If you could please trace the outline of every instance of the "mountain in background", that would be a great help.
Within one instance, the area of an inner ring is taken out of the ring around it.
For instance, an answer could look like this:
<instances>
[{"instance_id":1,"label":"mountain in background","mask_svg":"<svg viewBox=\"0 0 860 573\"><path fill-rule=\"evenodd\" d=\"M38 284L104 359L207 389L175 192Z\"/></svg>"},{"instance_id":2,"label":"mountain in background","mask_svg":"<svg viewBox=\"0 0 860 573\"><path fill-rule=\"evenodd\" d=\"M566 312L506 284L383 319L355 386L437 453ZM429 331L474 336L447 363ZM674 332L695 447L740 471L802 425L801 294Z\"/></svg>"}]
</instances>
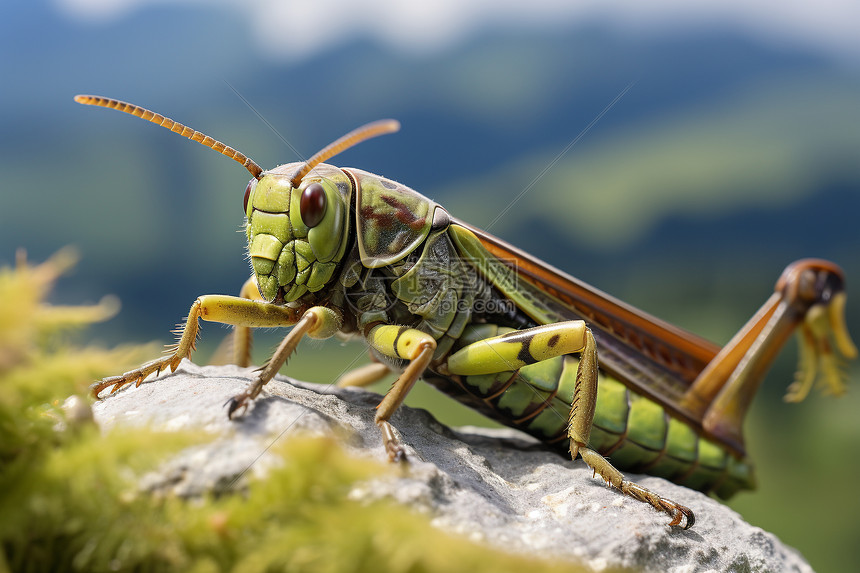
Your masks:
<instances>
[{"instance_id":1,"label":"mountain in background","mask_svg":"<svg viewBox=\"0 0 860 573\"><path fill-rule=\"evenodd\" d=\"M110 292L119 295L125 307L96 334L109 341L161 340L200 293L236 293L250 270L244 254L241 205L248 174L232 161L140 120L74 104L75 93L93 93L132 101L187 124L245 152L266 168L307 156L359 124L388 116L402 121L402 132L361 144L333 160L399 180L445 205L454 215L482 227L603 290L723 344L769 295L781 270L794 259L811 256L833 259L844 267L848 280L848 327L860 325L860 241L855 220L860 208L860 78L855 67L819 52L760 37L738 27L665 26L652 31L597 23L476 32L466 41L422 56L363 40L339 44L302 60L275 60L262 53L248 20L221 3L140 8L119 19L90 24L63 17L54 3L25 2L0 5L0 262L11 262L19 246L39 261L66 244L76 244L84 257L75 273L59 282L58 302L91 302ZM858 561L856 531L857 497L825 484L860 470L850 452L857 451L856 393L841 402L813 399L800 407L782 406L778 396L793 373L791 348L781 356L750 416L750 447L760 468L761 491L732 503L748 518L801 549L819 571ZM333 380L360 351L331 345L303 345L288 373L317 381ZM215 346L224 331L206 324L203 342ZM424 407L431 398L421 394L412 403ZM337 32L322 28L312 32L327 37ZM266 339L257 346L266 355Z\"/></svg>"},{"instance_id":2,"label":"mountain in background","mask_svg":"<svg viewBox=\"0 0 860 573\"><path fill-rule=\"evenodd\" d=\"M154 9L104 27L74 25L36 7L27 25L1 24L3 53L26 44L21 57L3 62L5 77L18 78L3 90L0 172L4 186L0 235L7 261L19 245L38 258L69 242L83 250L79 289L120 293L131 303L114 327L125 329L131 321L140 337L155 337L200 292L234 292L248 271L242 253L240 200L247 174L227 160L137 120L73 104L74 93L97 93L135 101L223 140L268 166L298 159L282 138L305 157L354 126L384 116L401 120L403 132L364 144L335 159L335 164L357 166L403 182L443 203L454 213L611 292L648 305L650 295L628 286L646 265L664 275L696 267L692 277L710 276L712 265L756 271L769 283L791 259L813 255L835 258L850 268L854 265L851 217L859 205L857 161L860 83L852 72L815 53L781 50L728 30L625 35L597 25L544 33L481 34L456 48L428 57L403 56L364 41L341 46L301 63L283 64L257 56L227 10ZM528 192L502 217L502 208L528 186ZM687 298L698 300L702 290L694 289Z\"/></svg>"}]
</instances>

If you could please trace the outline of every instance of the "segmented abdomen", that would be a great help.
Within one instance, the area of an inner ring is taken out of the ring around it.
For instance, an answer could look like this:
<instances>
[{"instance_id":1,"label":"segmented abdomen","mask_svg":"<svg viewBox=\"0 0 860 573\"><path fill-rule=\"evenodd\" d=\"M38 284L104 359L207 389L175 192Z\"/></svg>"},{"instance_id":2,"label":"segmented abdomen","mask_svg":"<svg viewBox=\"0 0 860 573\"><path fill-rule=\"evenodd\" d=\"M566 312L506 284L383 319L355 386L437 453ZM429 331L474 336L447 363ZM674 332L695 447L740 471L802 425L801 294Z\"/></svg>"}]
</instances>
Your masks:
<instances>
[{"instance_id":1,"label":"segmented abdomen","mask_svg":"<svg viewBox=\"0 0 860 573\"><path fill-rule=\"evenodd\" d=\"M616 379L600 371L596 409L588 446L608 458L620 470L655 475L697 490L715 493L724 499L739 490L754 488L751 466L697 433L683 421L672 417L658 404L633 392ZM578 359L572 356L562 356L523 367L517 372L463 376L456 380L461 388L483 404L479 410L506 425L520 429L566 452L569 448L566 432L570 413Z\"/></svg>"}]
</instances>

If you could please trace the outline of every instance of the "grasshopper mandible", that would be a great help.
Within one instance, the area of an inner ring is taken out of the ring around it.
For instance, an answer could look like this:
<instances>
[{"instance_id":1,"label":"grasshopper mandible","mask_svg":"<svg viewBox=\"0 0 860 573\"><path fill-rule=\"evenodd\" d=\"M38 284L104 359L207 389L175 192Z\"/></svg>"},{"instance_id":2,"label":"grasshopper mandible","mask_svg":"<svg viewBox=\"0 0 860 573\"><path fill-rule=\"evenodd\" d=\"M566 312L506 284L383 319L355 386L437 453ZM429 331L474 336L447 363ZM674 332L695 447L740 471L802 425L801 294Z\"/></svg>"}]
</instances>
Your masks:
<instances>
[{"instance_id":1,"label":"grasshopper mandible","mask_svg":"<svg viewBox=\"0 0 860 573\"><path fill-rule=\"evenodd\" d=\"M267 171L240 152L172 120L135 105L96 96L76 96L79 103L115 109L148 120L213 149L241 163L253 176L244 192L245 233L253 272L238 296L204 295L193 302L177 344L162 358L92 385L95 397L109 387L111 392L177 365L193 351L201 319L234 325L234 362L249 366L251 327L293 327L246 390L228 401L228 417L244 411L282 366L304 336L327 339L337 333L364 338L375 362L341 377L340 386L371 384L393 370L400 375L378 406L375 420L390 460L404 459L403 445L389 420L419 377L496 421L522 430L586 463L610 485L672 517L670 525L689 528L696 519L688 508L627 480L618 469L649 473L724 498L753 485L752 468L745 455L742 428L744 416L766 372L789 333L798 328L801 352L799 371L785 398L800 402L818 378L832 394L844 391L840 360L857 356L844 321L845 290L842 270L826 260L801 260L789 266L777 282L775 292L729 343L722 348L614 299L495 237L451 216L443 207L402 184L355 168L339 168L322 162L364 140L400 129L395 120L370 123L340 138L304 162L286 164Z\"/></svg>"}]
</instances>

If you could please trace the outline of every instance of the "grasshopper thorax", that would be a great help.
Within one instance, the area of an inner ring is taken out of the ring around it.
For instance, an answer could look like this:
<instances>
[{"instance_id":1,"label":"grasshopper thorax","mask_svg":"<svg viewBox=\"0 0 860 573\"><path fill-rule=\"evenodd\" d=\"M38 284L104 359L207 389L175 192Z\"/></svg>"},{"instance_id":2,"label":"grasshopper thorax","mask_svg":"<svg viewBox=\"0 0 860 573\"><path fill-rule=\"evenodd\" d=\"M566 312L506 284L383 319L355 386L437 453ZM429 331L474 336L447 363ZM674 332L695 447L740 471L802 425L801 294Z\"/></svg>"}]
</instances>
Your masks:
<instances>
[{"instance_id":1,"label":"grasshopper thorax","mask_svg":"<svg viewBox=\"0 0 860 573\"><path fill-rule=\"evenodd\" d=\"M293 162L262 173L259 179L251 179L246 190L245 211L247 219L245 230L248 243L248 253L261 295L266 300L282 299L287 302L294 301L307 293L320 292L335 276L335 272L346 250L350 231L350 205L352 186L348 177L342 170L327 164L319 164L294 187L290 177L304 164Z\"/></svg>"}]
</instances>

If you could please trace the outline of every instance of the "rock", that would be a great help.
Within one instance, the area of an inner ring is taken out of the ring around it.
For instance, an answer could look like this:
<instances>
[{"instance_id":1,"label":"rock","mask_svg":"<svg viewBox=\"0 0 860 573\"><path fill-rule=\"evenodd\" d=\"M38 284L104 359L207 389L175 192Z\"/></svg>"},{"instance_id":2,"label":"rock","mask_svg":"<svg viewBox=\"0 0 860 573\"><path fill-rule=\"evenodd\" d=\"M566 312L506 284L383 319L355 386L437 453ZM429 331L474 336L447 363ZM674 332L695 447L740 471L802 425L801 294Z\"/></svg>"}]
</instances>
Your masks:
<instances>
[{"instance_id":1,"label":"rock","mask_svg":"<svg viewBox=\"0 0 860 573\"><path fill-rule=\"evenodd\" d=\"M813 571L800 555L771 534L746 523L738 514L707 496L657 478L631 474L629 479L687 506L696 513L696 525L688 531L668 527L669 517L604 485L581 460L568 461L517 431L471 428L449 429L423 410L401 407L392 419L406 446L409 462L404 472L355 487L350 496L359 499L391 498L431 516L436 527L507 551L584 563L596 571L619 566L653 571L684 572L739 571ZM177 372L120 392L94 405L94 417L101 428L149 426L156 429L208 431L218 437L210 443L187 449L142 481L144 490L190 497L209 491L226 492L245 483L248 474L264 479L267 468L282 462L269 450L277 440L295 433L342 436L344 448L350 453L383 461L387 459L373 416L381 396L361 389L341 389L292 381L280 376L270 383L241 419L228 421L224 403L247 386L253 371L234 367L199 367L185 360Z\"/></svg>"}]
</instances>

